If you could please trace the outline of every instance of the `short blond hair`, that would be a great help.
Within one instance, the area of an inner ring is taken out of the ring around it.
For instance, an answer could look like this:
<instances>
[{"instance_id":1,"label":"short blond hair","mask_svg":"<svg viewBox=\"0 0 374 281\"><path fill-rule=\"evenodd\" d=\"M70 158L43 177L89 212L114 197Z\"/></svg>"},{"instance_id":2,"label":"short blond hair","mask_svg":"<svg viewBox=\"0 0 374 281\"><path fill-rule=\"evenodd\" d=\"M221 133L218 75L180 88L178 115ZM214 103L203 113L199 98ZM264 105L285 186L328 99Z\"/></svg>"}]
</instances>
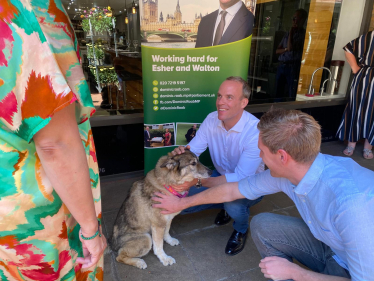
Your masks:
<instances>
[{"instance_id":1,"label":"short blond hair","mask_svg":"<svg viewBox=\"0 0 374 281\"><path fill-rule=\"evenodd\" d=\"M313 117L298 110L294 110L274 109L272 108L262 116L260 121L257 126L260 131L260 137L262 142L272 153L276 153L280 149L285 150L296 162L303 163L307 163L313 161L317 156L320 151L321 139L321 127Z\"/></svg>"}]
</instances>

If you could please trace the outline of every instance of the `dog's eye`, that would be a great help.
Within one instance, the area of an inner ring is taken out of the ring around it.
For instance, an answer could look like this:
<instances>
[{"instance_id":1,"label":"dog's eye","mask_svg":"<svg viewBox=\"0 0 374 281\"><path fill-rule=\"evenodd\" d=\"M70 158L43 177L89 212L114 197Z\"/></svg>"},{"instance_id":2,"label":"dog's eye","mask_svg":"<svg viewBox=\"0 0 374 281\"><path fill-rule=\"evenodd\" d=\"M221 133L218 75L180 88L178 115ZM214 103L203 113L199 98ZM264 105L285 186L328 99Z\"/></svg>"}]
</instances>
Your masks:
<instances>
[{"instance_id":1,"label":"dog's eye","mask_svg":"<svg viewBox=\"0 0 374 281\"><path fill-rule=\"evenodd\" d=\"M195 162L191 163L191 165L196 166L196 164L198 163Z\"/></svg>"}]
</instances>

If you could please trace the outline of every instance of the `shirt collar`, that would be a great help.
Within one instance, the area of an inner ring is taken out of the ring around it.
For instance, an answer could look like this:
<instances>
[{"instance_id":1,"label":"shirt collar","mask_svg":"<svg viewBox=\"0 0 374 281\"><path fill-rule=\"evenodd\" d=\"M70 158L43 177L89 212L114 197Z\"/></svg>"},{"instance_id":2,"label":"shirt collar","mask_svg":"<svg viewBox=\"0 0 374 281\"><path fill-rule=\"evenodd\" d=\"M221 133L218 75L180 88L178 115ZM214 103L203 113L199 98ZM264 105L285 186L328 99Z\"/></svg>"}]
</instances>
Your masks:
<instances>
[{"instance_id":1,"label":"shirt collar","mask_svg":"<svg viewBox=\"0 0 374 281\"><path fill-rule=\"evenodd\" d=\"M302 195L307 195L313 188L317 183L320 178L325 166L325 157L323 154L319 153L306 174L300 182L296 187L295 189L295 193Z\"/></svg>"},{"instance_id":2,"label":"shirt collar","mask_svg":"<svg viewBox=\"0 0 374 281\"><path fill-rule=\"evenodd\" d=\"M238 12L242 5L242 1L241 0L239 1L235 4L227 9L226 8L227 13L231 15L233 18L237 12ZM222 10L223 10L220 5L218 12L218 16Z\"/></svg>"},{"instance_id":3,"label":"shirt collar","mask_svg":"<svg viewBox=\"0 0 374 281\"><path fill-rule=\"evenodd\" d=\"M244 111L243 111L242 115L240 119L229 131L242 132L245 126L248 121L247 119L248 119ZM226 130L224 126L222 121L218 119L217 118L218 122L218 127L220 127L225 130Z\"/></svg>"}]
</instances>

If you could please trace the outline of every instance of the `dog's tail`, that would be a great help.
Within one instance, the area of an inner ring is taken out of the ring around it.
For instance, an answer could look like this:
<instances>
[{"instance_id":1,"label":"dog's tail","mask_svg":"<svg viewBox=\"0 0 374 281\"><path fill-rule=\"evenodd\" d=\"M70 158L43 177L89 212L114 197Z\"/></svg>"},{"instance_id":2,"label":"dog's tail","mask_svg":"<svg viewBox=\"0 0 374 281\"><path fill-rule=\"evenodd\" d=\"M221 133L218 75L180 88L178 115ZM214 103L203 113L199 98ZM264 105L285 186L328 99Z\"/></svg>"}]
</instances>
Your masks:
<instances>
[{"instance_id":1,"label":"dog's tail","mask_svg":"<svg viewBox=\"0 0 374 281\"><path fill-rule=\"evenodd\" d=\"M110 237L108 238L107 239L107 246L105 250L104 251L104 255L105 255L109 254L113 252L111 245L111 237Z\"/></svg>"}]
</instances>

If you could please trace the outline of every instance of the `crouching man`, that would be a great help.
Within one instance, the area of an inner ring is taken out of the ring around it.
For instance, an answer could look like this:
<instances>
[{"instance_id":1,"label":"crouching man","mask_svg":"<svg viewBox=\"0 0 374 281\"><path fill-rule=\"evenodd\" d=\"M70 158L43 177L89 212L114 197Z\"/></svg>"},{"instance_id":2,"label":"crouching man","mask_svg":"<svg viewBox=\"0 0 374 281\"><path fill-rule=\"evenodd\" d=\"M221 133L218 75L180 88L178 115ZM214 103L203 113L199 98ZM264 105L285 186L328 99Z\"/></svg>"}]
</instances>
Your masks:
<instances>
[{"instance_id":1,"label":"crouching man","mask_svg":"<svg viewBox=\"0 0 374 281\"><path fill-rule=\"evenodd\" d=\"M258 125L260 133L258 144L261 151L260 155L269 170L242 180L237 183L224 183L193 196L181 199L158 192L152 200L160 202L153 207L164 209L163 213L173 213L195 205L233 201L245 197L252 200L264 195L276 193L281 191L287 194L294 202L302 218L298 218L267 213L258 214L252 219L250 227L253 240L263 259L259 265L265 277L275 280L373 280L374 272L374 225L373 221L374 213L374 172L362 167L349 158L336 157L319 153L321 141L320 126L312 117L299 111L275 109L264 114ZM293 263L293 257L313 271L307 270Z\"/></svg>"}]
</instances>

